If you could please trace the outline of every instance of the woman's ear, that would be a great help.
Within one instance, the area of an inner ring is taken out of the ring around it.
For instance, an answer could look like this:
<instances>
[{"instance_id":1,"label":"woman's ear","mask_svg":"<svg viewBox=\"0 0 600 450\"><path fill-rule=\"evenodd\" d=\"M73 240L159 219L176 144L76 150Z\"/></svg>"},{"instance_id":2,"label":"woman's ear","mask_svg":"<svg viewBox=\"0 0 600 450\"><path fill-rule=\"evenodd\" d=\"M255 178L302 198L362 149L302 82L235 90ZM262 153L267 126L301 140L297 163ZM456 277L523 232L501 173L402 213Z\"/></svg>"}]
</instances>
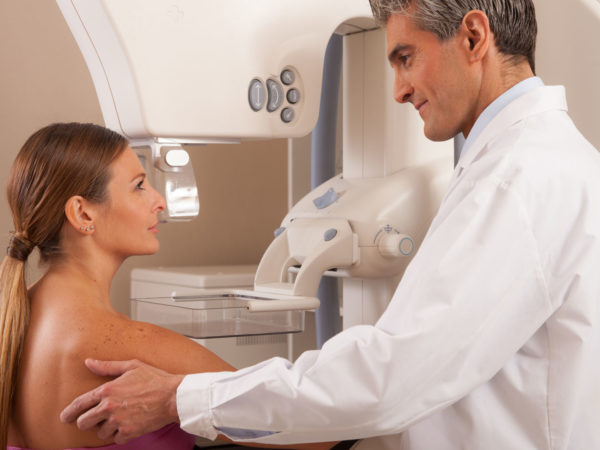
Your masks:
<instances>
[{"instance_id":1,"label":"woman's ear","mask_svg":"<svg viewBox=\"0 0 600 450\"><path fill-rule=\"evenodd\" d=\"M477 10L471 10L464 17L461 26L461 31L463 34L464 43L463 48L467 53L469 62L476 62L481 61L488 51L492 37L488 17L483 11Z\"/></svg>"},{"instance_id":2,"label":"woman's ear","mask_svg":"<svg viewBox=\"0 0 600 450\"><path fill-rule=\"evenodd\" d=\"M94 221L95 211L91 204L87 200L82 197L77 195L68 199L65 205L65 213L68 223L77 231L83 234L92 234L95 228Z\"/></svg>"}]
</instances>

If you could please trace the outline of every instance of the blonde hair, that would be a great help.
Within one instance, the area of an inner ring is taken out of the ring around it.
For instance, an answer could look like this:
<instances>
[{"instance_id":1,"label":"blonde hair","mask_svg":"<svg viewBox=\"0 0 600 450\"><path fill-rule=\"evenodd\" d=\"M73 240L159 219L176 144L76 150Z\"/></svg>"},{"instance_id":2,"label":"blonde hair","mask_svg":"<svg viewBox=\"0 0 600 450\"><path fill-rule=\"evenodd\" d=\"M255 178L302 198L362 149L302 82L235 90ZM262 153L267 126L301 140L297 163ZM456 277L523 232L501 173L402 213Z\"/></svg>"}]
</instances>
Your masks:
<instances>
[{"instance_id":1,"label":"blonde hair","mask_svg":"<svg viewBox=\"0 0 600 450\"><path fill-rule=\"evenodd\" d=\"M18 154L11 169L7 189L7 195L13 218L15 232L10 240L6 256L0 266L0 409L0 449L6 448L9 422L12 414L21 358L29 319L29 304L25 276L25 265L29 255L35 247L39 248L41 259L45 261L60 257L60 233L66 220L64 209L67 200L77 194L91 201L103 202L107 196L107 185L110 178L109 164L127 147L127 140L119 134L98 125L75 123L49 125L34 133L26 142Z\"/></svg>"}]
</instances>

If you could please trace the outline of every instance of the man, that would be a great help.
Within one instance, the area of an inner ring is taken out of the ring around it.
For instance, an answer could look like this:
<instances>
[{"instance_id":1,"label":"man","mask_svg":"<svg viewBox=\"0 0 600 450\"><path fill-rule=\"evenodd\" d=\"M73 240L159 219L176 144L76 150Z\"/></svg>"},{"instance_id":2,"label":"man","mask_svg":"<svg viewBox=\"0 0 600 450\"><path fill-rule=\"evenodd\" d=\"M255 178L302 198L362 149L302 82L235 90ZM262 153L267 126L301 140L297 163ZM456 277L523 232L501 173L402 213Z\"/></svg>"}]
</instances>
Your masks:
<instances>
[{"instance_id":1,"label":"man","mask_svg":"<svg viewBox=\"0 0 600 450\"><path fill-rule=\"evenodd\" d=\"M174 376L135 362L116 363L86 362L98 374L125 375L81 397L62 413L64 421L72 421L81 411L90 410L79 418L78 425L85 430L102 421L101 432L123 441L176 420L187 431L213 439L220 432L238 441L247 438L266 444L361 439L353 448L364 449L509 449L600 448L600 382L600 276L600 158L595 150L578 132L568 117L563 87L547 87L533 75L536 24L531 0L370 0L375 15L386 27L389 60L396 74L394 90L396 101L413 104L423 119L427 138L444 141L462 132L466 139L450 188L419 251L406 272L386 312L375 326L361 326L348 329L328 341L321 351L305 352L294 364L277 358L237 372Z\"/></svg>"}]
</instances>

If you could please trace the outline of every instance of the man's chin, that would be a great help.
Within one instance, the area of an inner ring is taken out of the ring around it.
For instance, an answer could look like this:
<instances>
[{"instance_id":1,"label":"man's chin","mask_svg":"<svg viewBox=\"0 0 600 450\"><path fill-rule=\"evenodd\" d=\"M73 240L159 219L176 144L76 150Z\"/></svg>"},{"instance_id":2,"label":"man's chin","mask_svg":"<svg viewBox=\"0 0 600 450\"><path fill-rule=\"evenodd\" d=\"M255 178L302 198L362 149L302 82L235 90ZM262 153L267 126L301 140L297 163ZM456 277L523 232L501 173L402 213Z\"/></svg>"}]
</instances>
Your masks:
<instances>
[{"instance_id":1,"label":"man's chin","mask_svg":"<svg viewBox=\"0 0 600 450\"><path fill-rule=\"evenodd\" d=\"M425 137L432 141L437 142L443 142L455 137L457 134L457 132L437 129L436 127L429 126L425 123L424 131Z\"/></svg>"}]
</instances>

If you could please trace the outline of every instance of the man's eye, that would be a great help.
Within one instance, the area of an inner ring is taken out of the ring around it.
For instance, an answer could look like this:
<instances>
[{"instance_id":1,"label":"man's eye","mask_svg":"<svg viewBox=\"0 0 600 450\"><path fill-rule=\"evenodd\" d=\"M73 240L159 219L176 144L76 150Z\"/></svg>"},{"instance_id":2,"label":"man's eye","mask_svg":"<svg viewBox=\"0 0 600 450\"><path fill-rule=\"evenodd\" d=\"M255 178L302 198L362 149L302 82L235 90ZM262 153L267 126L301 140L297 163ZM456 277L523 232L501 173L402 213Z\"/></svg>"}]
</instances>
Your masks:
<instances>
[{"instance_id":1,"label":"man's eye","mask_svg":"<svg viewBox=\"0 0 600 450\"><path fill-rule=\"evenodd\" d=\"M409 55L400 55L399 54L398 59L401 65L405 66L407 63L409 59Z\"/></svg>"}]
</instances>

